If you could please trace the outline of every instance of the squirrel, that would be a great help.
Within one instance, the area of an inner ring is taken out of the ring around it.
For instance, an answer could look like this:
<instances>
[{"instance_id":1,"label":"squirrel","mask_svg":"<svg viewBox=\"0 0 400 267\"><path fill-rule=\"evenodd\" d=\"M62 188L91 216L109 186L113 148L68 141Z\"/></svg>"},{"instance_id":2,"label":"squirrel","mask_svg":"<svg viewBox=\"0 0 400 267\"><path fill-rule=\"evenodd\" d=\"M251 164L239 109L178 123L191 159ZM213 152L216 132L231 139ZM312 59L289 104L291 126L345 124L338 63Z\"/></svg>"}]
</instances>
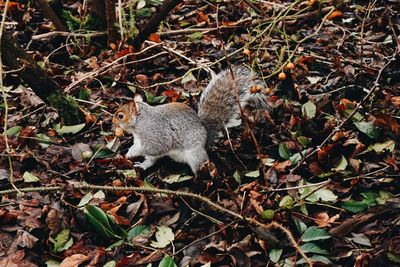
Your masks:
<instances>
[{"instance_id":1,"label":"squirrel","mask_svg":"<svg viewBox=\"0 0 400 267\"><path fill-rule=\"evenodd\" d=\"M268 108L268 104L262 93L258 92L263 87L263 83L255 77L255 73L244 67L237 66L222 71L213 77L202 93L198 107L198 114L186 104L174 102L155 106L151 106L143 101L139 95L135 96L134 100L120 107L113 116L112 123L126 133L132 134L134 138L134 143L125 156L130 159L141 155L146 159L141 163L136 163L134 166L145 170L150 167L161 157L168 156L178 162L187 163L195 175L208 160L207 149L212 143L219 132L240 118L241 114L238 99L241 107Z\"/></svg>"}]
</instances>

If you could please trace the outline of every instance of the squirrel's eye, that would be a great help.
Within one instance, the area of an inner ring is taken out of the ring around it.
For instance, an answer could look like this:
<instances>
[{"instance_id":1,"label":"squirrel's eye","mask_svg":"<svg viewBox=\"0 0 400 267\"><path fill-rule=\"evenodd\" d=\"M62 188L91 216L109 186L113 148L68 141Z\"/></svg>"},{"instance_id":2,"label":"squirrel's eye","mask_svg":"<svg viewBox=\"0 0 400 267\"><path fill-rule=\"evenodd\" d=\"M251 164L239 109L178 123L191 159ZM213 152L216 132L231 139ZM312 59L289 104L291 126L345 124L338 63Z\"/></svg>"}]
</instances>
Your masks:
<instances>
[{"instance_id":1,"label":"squirrel's eye","mask_svg":"<svg viewBox=\"0 0 400 267\"><path fill-rule=\"evenodd\" d=\"M124 114L122 113L118 113L117 116L118 119L123 120L124 118Z\"/></svg>"}]
</instances>

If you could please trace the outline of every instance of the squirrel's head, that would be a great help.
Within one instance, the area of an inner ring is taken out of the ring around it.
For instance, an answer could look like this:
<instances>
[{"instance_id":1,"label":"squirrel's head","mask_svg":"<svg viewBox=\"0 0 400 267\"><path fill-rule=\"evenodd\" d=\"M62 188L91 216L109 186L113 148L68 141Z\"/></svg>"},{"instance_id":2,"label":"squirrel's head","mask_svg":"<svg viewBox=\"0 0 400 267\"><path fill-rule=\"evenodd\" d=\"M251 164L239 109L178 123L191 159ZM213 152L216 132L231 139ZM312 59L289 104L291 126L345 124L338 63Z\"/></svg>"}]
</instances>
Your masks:
<instances>
[{"instance_id":1,"label":"squirrel's head","mask_svg":"<svg viewBox=\"0 0 400 267\"><path fill-rule=\"evenodd\" d=\"M122 105L115 113L112 119L112 123L116 126L117 130L119 128L123 130L125 132L132 132L137 116L139 113L138 102L142 102L142 98L139 96L135 96L134 100L129 102L129 103Z\"/></svg>"}]
</instances>

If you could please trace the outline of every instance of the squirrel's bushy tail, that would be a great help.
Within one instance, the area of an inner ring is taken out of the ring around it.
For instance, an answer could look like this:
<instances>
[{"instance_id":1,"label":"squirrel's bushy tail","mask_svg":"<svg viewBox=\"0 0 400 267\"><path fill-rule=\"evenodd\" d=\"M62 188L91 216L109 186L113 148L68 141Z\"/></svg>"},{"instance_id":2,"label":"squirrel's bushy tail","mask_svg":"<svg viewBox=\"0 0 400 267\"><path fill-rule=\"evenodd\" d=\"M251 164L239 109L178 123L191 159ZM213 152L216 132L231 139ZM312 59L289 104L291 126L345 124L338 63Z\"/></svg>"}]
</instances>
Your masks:
<instances>
[{"instance_id":1,"label":"squirrel's bushy tail","mask_svg":"<svg viewBox=\"0 0 400 267\"><path fill-rule=\"evenodd\" d=\"M240 106L243 108L247 106L250 106L256 109L264 108L268 108L266 97L263 93L251 93L252 86L263 85L262 81L258 80L254 72L244 67L232 67L233 76L229 68L222 71L213 77L208 85L202 93L199 104L198 115L203 124L206 128L208 133L208 144L210 145L216 137L216 134L224 128L232 124L240 118L240 110L237 96L239 96Z\"/></svg>"}]
</instances>

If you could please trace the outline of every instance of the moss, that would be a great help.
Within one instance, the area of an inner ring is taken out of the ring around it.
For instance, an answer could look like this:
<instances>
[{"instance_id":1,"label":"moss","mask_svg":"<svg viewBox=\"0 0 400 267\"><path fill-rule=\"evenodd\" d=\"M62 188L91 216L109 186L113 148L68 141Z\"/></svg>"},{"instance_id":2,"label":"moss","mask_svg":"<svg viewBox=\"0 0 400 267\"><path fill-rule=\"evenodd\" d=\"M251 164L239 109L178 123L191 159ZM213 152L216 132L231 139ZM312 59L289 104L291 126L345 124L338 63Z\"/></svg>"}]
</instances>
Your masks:
<instances>
[{"instance_id":1,"label":"moss","mask_svg":"<svg viewBox=\"0 0 400 267\"><path fill-rule=\"evenodd\" d=\"M46 99L51 106L57 110L65 125L75 125L83 122L84 118L83 114L81 111L79 106L73 97L69 96L65 96L58 92L54 92L45 97Z\"/></svg>"}]
</instances>

